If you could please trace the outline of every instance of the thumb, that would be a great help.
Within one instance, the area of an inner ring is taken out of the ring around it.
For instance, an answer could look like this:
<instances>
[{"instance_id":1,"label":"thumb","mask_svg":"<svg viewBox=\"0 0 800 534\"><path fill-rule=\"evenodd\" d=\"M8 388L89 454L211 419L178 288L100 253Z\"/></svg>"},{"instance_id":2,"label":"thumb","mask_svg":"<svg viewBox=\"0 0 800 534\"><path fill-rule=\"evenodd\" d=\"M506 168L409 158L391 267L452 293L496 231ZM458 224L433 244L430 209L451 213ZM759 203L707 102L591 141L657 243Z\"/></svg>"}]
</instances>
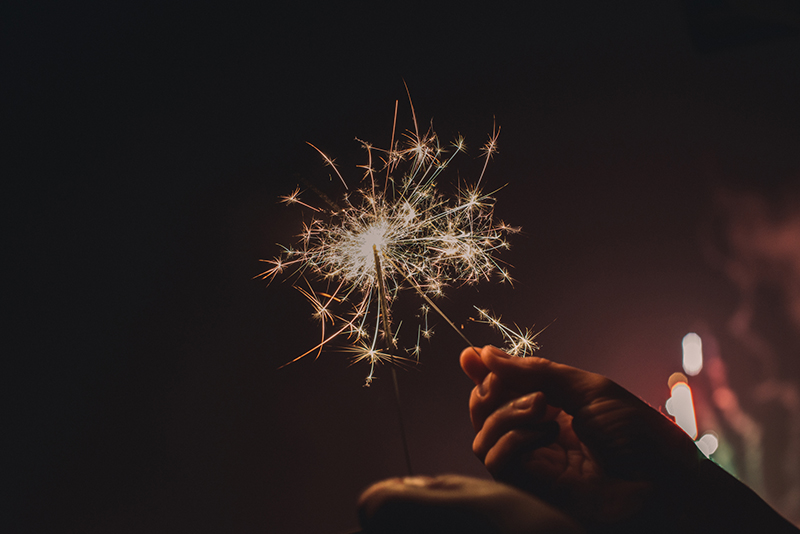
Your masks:
<instances>
[{"instance_id":1,"label":"thumb","mask_svg":"<svg viewBox=\"0 0 800 534\"><path fill-rule=\"evenodd\" d=\"M493 346L485 346L481 351L481 360L488 369L502 379L504 385L515 390L527 391L542 391L548 399L548 404L559 407L572 416L577 416L582 409L601 397L610 397L628 400L637 397L604 376L586 371L538 357L513 357Z\"/></svg>"}]
</instances>

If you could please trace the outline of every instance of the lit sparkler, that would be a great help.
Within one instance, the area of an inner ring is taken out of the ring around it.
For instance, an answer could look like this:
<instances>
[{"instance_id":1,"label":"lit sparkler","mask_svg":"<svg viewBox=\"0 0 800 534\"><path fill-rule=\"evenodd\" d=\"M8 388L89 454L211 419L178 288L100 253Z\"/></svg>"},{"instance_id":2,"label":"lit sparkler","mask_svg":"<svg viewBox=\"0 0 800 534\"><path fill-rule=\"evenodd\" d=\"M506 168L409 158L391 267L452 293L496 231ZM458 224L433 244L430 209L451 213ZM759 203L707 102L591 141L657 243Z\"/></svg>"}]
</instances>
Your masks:
<instances>
[{"instance_id":1,"label":"lit sparkler","mask_svg":"<svg viewBox=\"0 0 800 534\"><path fill-rule=\"evenodd\" d=\"M489 161L497 150L499 129L495 129L482 150L484 165L475 185L459 185L451 199L437 190L437 181L456 155L465 150L464 138L459 138L449 147L442 146L432 129L420 136L412 105L414 132L407 132L403 142L394 142L394 129L389 150L380 150L362 141L368 160L359 189L351 190L331 158L312 145L333 169L347 191L338 205L325 198L331 208L325 209L300 201L300 188L281 198L284 203L298 205L313 212L310 221L305 224L295 247L283 247L283 253L270 260L262 260L271 266L258 276L269 280L290 269L297 277L296 288L309 300L322 326L320 342L290 362L315 352L319 356L324 347L338 338L348 338L353 362L366 361L371 366L365 384L372 382L376 366L385 362L408 363L419 357L421 340L432 336L427 316L431 308L438 313L463 337L461 332L431 300L443 294L445 288L497 278L502 282L511 281L508 271L499 264L494 254L509 247L506 236L519 230L493 220L494 192L486 194L479 189ZM405 348L406 357L396 354L398 332L391 330L391 305L403 288L412 288L424 299L415 344ZM513 355L525 356L537 348L531 332L506 327L480 309L480 322L490 323L502 332ZM324 286L324 290L314 290L309 279ZM386 352L377 348L382 334Z\"/></svg>"},{"instance_id":2,"label":"lit sparkler","mask_svg":"<svg viewBox=\"0 0 800 534\"><path fill-rule=\"evenodd\" d=\"M524 357L534 352L539 347L535 339L542 331L535 332L529 328L522 328L515 324L515 330L501 322L500 317L495 317L486 310L481 309L475 306L479 316L479 319L472 319L477 322L488 324L501 333L506 343L505 351L510 355Z\"/></svg>"}]
</instances>

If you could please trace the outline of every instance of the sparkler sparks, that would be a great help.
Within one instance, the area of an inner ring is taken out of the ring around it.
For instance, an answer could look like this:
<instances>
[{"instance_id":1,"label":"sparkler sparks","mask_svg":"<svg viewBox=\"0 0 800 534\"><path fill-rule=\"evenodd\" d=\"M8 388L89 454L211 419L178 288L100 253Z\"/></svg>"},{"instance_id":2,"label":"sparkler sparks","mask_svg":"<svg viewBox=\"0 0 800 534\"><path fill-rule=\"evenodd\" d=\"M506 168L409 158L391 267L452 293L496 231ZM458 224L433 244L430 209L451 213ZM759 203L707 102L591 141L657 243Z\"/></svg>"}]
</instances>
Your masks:
<instances>
[{"instance_id":1,"label":"sparkler sparks","mask_svg":"<svg viewBox=\"0 0 800 534\"><path fill-rule=\"evenodd\" d=\"M312 144L340 179L346 191L339 205L325 209L300 201L300 188L281 198L285 204L298 205L313 212L310 222L304 223L296 248L284 247L283 253L271 260L264 260L270 267L257 277L270 280L290 268L296 276L296 287L311 304L321 325L320 342L292 362L314 352L320 355L324 347L338 338L348 339L353 362L369 362L368 386L374 377L376 365L389 361L399 363L412 361L395 353L398 332L391 332L391 306L404 287L414 289L428 303L421 308L415 344L405 349L406 354L419 358L421 340L430 338L433 332L427 318L431 307L458 330L430 299L443 295L446 287L491 280L510 281L509 272L498 263L494 253L509 247L506 236L519 230L493 220L494 192L486 194L479 188L489 161L496 151L499 129L495 129L481 151L484 160L483 169L475 185L460 185L451 199L439 192L437 182L454 157L465 150L464 140L460 137L449 147L442 146L432 129L420 136L412 106L414 132L406 132L404 142L392 142L388 150L380 150L362 140L368 159L359 189L351 189L331 158ZM526 355L536 348L531 331L509 329L482 311L480 320L498 328L509 342L511 354ZM315 291L309 280L324 284L325 291ZM386 353L377 349L380 337L388 348Z\"/></svg>"},{"instance_id":2,"label":"sparkler sparks","mask_svg":"<svg viewBox=\"0 0 800 534\"><path fill-rule=\"evenodd\" d=\"M535 339L542 331L535 332L530 328L523 329L515 325L516 330L505 325L501 322L500 317L495 317L486 310L475 307L480 317L472 320L481 323L488 324L500 332L507 343L505 350L509 355L523 357L532 354L539 346Z\"/></svg>"}]
</instances>

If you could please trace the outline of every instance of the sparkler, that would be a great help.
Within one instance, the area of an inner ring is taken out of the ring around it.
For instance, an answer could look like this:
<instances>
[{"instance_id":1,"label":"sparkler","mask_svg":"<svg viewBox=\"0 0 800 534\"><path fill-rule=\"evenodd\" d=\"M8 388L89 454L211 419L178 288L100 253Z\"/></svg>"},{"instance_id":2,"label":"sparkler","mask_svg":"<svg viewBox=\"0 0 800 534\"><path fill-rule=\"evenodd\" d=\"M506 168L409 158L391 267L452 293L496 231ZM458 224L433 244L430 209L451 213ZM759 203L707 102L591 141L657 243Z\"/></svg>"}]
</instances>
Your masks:
<instances>
[{"instance_id":1,"label":"sparkler","mask_svg":"<svg viewBox=\"0 0 800 534\"><path fill-rule=\"evenodd\" d=\"M421 136L412 104L413 131L406 132L403 140L394 140L397 115L397 104L390 148L382 151L361 140L368 157L358 189L351 189L332 159L312 144L336 174L346 191L339 204L323 197L329 207L316 206L301 200L300 188L281 198L284 203L299 206L312 214L294 247L284 247L281 255L265 261L270 267L257 276L270 281L288 269L295 277L295 287L310 302L321 325L321 337L319 343L287 364L314 353L318 358L324 348L338 339L348 339L352 362L367 362L370 366L365 385L369 386L375 376L376 365L385 363L408 364L419 358L421 341L432 334L427 315L432 308L470 345L466 337L432 300L444 293L445 288L495 279L505 282L511 281L509 273L494 256L497 252L509 247L506 236L519 230L493 220L494 191L485 195L480 187L490 159L497 152L498 127L482 148L483 168L474 186L458 183L453 197L444 196L437 188L442 173L458 154L465 151L465 141L459 137L449 146L443 146L431 128ZM415 343L404 348L405 356L398 354L398 337L402 322L392 332L391 307L403 289L413 289L423 300ZM532 331L513 330L480 309L478 322L488 323L501 331L513 355L525 356L537 348ZM383 340L384 352L379 347L379 339ZM325 288L315 289L311 281Z\"/></svg>"}]
</instances>

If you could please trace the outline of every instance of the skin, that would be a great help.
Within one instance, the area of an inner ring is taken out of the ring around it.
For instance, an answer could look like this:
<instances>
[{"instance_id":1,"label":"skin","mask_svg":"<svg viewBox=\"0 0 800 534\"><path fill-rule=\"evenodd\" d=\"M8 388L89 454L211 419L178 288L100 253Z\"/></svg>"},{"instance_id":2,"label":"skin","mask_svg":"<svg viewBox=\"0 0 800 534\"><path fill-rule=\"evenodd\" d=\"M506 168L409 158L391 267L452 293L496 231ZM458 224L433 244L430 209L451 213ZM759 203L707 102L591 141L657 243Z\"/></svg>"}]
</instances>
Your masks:
<instances>
[{"instance_id":1,"label":"skin","mask_svg":"<svg viewBox=\"0 0 800 534\"><path fill-rule=\"evenodd\" d=\"M605 377L540 358L512 358L496 347L486 346L477 354L471 347L461 353L461 366L475 384L470 400L470 413L476 433L472 448L496 479L538 496L576 518L589 528L636 522L639 515L656 519L668 513L670 494L677 493L692 480L700 459L692 440L671 421L623 388Z\"/></svg>"},{"instance_id":2,"label":"skin","mask_svg":"<svg viewBox=\"0 0 800 534\"><path fill-rule=\"evenodd\" d=\"M463 534L506 534L547 533L579 534L585 532L580 526L562 513L538 499L519 490L497 482L456 475L443 475L436 477L413 477L389 479L376 483L363 492L358 502L359 516L364 532L387 534L418 534L452 532Z\"/></svg>"},{"instance_id":3,"label":"skin","mask_svg":"<svg viewBox=\"0 0 800 534\"><path fill-rule=\"evenodd\" d=\"M461 353L461 366L475 384L469 403L471 417L476 433L472 448L498 482L453 475L391 479L373 485L359 498L359 516L365 532L418 534L448 532L494 534L605 532L658 533L775 532L796 534L798 530L768 506L755 493L700 454L690 437L669 419L614 382L602 376L540 358L513 358L493 346L478 350L470 348Z\"/></svg>"}]
</instances>

